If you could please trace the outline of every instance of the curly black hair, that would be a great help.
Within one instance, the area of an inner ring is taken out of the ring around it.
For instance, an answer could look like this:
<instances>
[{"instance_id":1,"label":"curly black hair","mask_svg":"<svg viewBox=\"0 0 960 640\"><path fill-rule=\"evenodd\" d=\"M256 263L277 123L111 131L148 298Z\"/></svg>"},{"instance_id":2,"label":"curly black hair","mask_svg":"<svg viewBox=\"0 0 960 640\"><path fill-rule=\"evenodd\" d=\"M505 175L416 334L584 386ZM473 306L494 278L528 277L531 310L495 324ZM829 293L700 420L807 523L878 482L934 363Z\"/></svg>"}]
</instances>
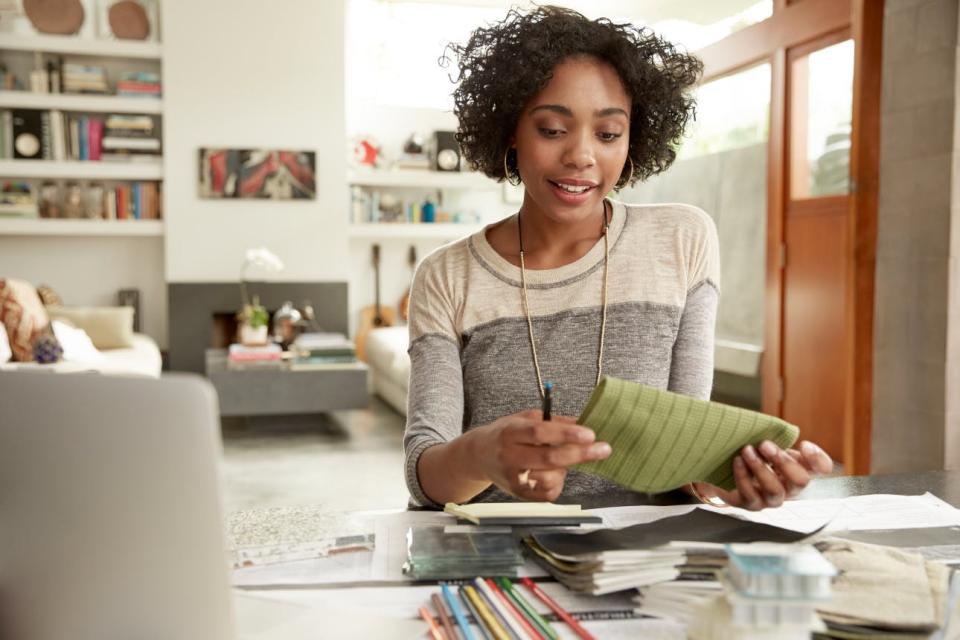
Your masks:
<instances>
[{"instance_id":1,"label":"curly black hair","mask_svg":"<svg viewBox=\"0 0 960 640\"><path fill-rule=\"evenodd\" d=\"M499 181L509 178L504 173L504 159L525 103L548 83L557 64L572 56L590 56L607 63L616 70L632 103L627 164L617 184L618 189L666 170L672 163L687 122L695 116L695 102L689 91L702 74L703 64L699 59L676 48L647 29L628 24L617 24L605 18L592 21L574 10L552 6L539 6L527 14L511 8L503 21L476 29L465 45L449 44L440 59L441 66L448 67L451 53L456 57L460 73L450 79L459 84L454 93L454 112L459 120L457 139L471 168ZM507 159L511 176L517 174L515 153Z\"/></svg>"}]
</instances>

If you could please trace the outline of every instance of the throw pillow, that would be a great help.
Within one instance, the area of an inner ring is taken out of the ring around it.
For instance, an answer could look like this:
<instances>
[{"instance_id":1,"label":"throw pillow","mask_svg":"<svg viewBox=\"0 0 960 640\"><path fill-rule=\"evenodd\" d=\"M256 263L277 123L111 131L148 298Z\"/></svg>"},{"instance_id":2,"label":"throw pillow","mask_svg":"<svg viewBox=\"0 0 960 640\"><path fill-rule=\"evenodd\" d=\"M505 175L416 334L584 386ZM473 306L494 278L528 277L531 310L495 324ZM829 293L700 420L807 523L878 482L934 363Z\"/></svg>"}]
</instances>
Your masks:
<instances>
[{"instance_id":1,"label":"throw pillow","mask_svg":"<svg viewBox=\"0 0 960 640\"><path fill-rule=\"evenodd\" d=\"M0 321L0 364L7 362L12 358L12 353L6 330L4 324Z\"/></svg>"},{"instance_id":2,"label":"throw pillow","mask_svg":"<svg viewBox=\"0 0 960 640\"><path fill-rule=\"evenodd\" d=\"M134 309L130 307L61 307L48 309L50 316L55 319L69 321L76 327L85 331L88 335L97 349L104 349L127 348L133 346L133 323Z\"/></svg>"},{"instance_id":3,"label":"throw pillow","mask_svg":"<svg viewBox=\"0 0 960 640\"><path fill-rule=\"evenodd\" d=\"M37 287L37 293L45 307L59 307L64 305L63 301L61 297L53 288L45 284L43 284Z\"/></svg>"},{"instance_id":4,"label":"throw pillow","mask_svg":"<svg viewBox=\"0 0 960 640\"><path fill-rule=\"evenodd\" d=\"M5 327L14 361L33 362L33 344L42 332L49 327L50 319L34 287L26 281L15 279L0 279L0 323Z\"/></svg>"}]
</instances>

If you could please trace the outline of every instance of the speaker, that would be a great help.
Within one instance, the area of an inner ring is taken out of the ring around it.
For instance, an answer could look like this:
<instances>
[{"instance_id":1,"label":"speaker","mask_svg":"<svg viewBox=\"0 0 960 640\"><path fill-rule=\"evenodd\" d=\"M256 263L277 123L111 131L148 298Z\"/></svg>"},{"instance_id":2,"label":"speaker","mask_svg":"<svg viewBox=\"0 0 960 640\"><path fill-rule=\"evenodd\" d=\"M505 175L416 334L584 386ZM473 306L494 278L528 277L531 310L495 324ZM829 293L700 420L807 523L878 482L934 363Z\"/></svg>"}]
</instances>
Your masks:
<instances>
[{"instance_id":1,"label":"speaker","mask_svg":"<svg viewBox=\"0 0 960 640\"><path fill-rule=\"evenodd\" d=\"M140 293L138 289L122 289L118 291L117 298L118 306L128 306L134 308L133 328L134 332L140 332L141 319L140 306Z\"/></svg>"},{"instance_id":2,"label":"speaker","mask_svg":"<svg viewBox=\"0 0 960 640\"><path fill-rule=\"evenodd\" d=\"M454 131L434 131L434 149L433 168L438 171L461 171L461 154L460 147L456 139L456 135Z\"/></svg>"}]
</instances>

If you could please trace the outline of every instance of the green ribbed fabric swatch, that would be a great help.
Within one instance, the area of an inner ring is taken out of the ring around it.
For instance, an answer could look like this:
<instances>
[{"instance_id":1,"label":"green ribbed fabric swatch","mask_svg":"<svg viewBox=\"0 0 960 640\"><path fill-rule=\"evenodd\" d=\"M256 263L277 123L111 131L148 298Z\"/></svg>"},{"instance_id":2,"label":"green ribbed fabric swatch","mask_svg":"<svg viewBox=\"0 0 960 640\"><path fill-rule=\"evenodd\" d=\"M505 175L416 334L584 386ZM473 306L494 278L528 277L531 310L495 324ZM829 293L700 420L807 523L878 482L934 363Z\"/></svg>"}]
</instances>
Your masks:
<instances>
[{"instance_id":1,"label":"green ribbed fabric swatch","mask_svg":"<svg viewBox=\"0 0 960 640\"><path fill-rule=\"evenodd\" d=\"M607 459L578 465L578 469L603 477L632 490L646 492L663 492L694 482L706 482L729 490L735 487L732 465L733 459L745 445L770 440L782 448L790 447L798 438L799 428L780 419L756 412L674 393L611 377L603 377L577 422L594 430L597 441L609 442L613 452Z\"/></svg>"}]
</instances>

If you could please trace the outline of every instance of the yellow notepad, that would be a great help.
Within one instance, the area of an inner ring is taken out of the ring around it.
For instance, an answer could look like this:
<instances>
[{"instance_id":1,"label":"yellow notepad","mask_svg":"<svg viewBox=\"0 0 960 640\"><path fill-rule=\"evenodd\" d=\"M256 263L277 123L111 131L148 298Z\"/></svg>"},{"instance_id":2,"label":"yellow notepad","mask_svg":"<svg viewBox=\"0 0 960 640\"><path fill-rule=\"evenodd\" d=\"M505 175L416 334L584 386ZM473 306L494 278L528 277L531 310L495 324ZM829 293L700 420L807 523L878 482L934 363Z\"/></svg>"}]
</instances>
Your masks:
<instances>
[{"instance_id":1,"label":"yellow notepad","mask_svg":"<svg viewBox=\"0 0 960 640\"><path fill-rule=\"evenodd\" d=\"M478 524L576 524L586 522L600 522L600 518L584 512L580 505L558 504L543 502L514 502L480 503L461 505L452 502L445 505L444 511L462 519Z\"/></svg>"}]
</instances>

